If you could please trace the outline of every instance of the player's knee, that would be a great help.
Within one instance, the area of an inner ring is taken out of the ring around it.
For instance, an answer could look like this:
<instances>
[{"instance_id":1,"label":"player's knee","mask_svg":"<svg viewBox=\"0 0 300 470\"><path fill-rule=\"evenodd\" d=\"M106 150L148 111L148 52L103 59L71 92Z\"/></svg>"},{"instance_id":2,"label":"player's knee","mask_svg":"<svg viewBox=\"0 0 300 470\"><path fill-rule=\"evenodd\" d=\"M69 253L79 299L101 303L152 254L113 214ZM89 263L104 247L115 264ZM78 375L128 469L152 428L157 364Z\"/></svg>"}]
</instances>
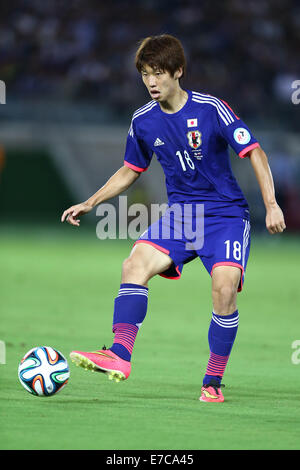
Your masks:
<instances>
[{"instance_id":1,"label":"player's knee","mask_svg":"<svg viewBox=\"0 0 300 470\"><path fill-rule=\"evenodd\" d=\"M229 313L227 312L230 307L235 304L237 292L237 286L232 282L228 282L219 283L214 285L212 291L213 303L217 310L222 313Z\"/></svg>"},{"instance_id":2,"label":"player's knee","mask_svg":"<svg viewBox=\"0 0 300 470\"><path fill-rule=\"evenodd\" d=\"M129 257L125 259L122 266L122 273L125 275L127 275L137 271L139 268L140 270L140 264L137 260L132 257Z\"/></svg>"},{"instance_id":3,"label":"player's knee","mask_svg":"<svg viewBox=\"0 0 300 470\"><path fill-rule=\"evenodd\" d=\"M213 294L215 297L222 298L230 300L236 296L237 288L234 282L228 281L224 282L221 282L217 284L213 285Z\"/></svg>"},{"instance_id":4,"label":"player's knee","mask_svg":"<svg viewBox=\"0 0 300 470\"><path fill-rule=\"evenodd\" d=\"M147 276L147 270L145 264L141 258L136 256L130 256L124 260L122 267L122 278L123 282L137 282L141 283L142 281L146 280Z\"/></svg>"}]
</instances>

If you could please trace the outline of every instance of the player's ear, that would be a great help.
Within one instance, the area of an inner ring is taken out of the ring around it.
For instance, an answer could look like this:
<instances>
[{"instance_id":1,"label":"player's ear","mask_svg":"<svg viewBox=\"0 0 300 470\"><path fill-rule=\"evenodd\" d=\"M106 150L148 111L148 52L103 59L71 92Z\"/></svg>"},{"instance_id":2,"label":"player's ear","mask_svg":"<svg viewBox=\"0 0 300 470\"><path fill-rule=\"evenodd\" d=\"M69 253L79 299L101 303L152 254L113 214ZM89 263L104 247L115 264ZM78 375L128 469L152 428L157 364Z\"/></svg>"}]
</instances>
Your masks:
<instances>
[{"instance_id":1,"label":"player's ear","mask_svg":"<svg viewBox=\"0 0 300 470\"><path fill-rule=\"evenodd\" d=\"M179 80L183 75L183 68L181 67L176 71L175 71L174 75L174 79L177 80Z\"/></svg>"}]
</instances>

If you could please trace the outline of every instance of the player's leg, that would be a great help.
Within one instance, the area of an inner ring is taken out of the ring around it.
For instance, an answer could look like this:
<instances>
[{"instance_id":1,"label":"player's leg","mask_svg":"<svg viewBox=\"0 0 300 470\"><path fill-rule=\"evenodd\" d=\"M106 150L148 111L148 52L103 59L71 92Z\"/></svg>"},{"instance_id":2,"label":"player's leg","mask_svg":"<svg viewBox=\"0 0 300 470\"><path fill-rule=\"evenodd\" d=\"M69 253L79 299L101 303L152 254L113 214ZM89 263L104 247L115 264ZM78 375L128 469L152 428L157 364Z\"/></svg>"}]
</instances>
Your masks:
<instances>
[{"instance_id":1,"label":"player's leg","mask_svg":"<svg viewBox=\"0 0 300 470\"><path fill-rule=\"evenodd\" d=\"M128 258L123 262L122 273L122 283L132 283L141 285L147 288L148 281L154 276L167 270L173 263L172 259L164 252L150 244L146 243L136 243L134 246Z\"/></svg>"},{"instance_id":2,"label":"player's leg","mask_svg":"<svg viewBox=\"0 0 300 470\"><path fill-rule=\"evenodd\" d=\"M122 281L118 295L115 300L113 323L114 340L111 348L92 352L72 351L70 355L72 360L78 365L88 369L107 373L109 378L118 381L128 378L131 371L131 355L137 333L146 315L147 310L148 292L147 284L152 277L168 269L173 263L172 259L165 253L148 244L140 243L133 248L129 257L123 262Z\"/></svg>"},{"instance_id":3,"label":"player's leg","mask_svg":"<svg viewBox=\"0 0 300 470\"><path fill-rule=\"evenodd\" d=\"M123 263L122 275L122 279L119 291L114 304L113 329L114 337L113 344L110 348L110 350L126 361L130 361L135 339L139 329L143 322L147 312L148 290L148 281L154 276L168 269L172 263L172 259L165 253L146 243L138 243L133 248L130 255Z\"/></svg>"},{"instance_id":4,"label":"player's leg","mask_svg":"<svg viewBox=\"0 0 300 470\"><path fill-rule=\"evenodd\" d=\"M218 266L213 270L212 277L212 290L213 312L208 334L210 354L205 375L203 379L203 383L201 401L223 401L224 398L220 390L221 382L235 339L237 333L239 316L236 303L237 291L241 277L241 268L230 266Z\"/></svg>"},{"instance_id":5,"label":"player's leg","mask_svg":"<svg viewBox=\"0 0 300 470\"><path fill-rule=\"evenodd\" d=\"M157 274L172 279L180 279L182 266L187 257L196 256L196 254L185 251L185 241L179 235L178 225L182 224L182 211L177 209L177 211L169 210L156 222L149 227L135 244L129 257L123 262L122 281L118 296L115 301L115 305L113 323L114 341L110 350L126 361L130 361L133 346L138 330L146 315L148 291L148 281Z\"/></svg>"},{"instance_id":6,"label":"player's leg","mask_svg":"<svg viewBox=\"0 0 300 470\"><path fill-rule=\"evenodd\" d=\"M180 279L182 268L187 258L196 257L196 253L187 252L185 248L185 241L170 235L175 232L174 222L167 211L160 219L149 227L135 244L130 255L123 264L121 285L115 303L113 322L113 330L115 334L112 347L91 353L82 353L75 351L71 353L71 358L81 366L108 373L109 377L118 380L127 379L131 370L131 354L137 333L146 315L148 296L148 281L157 274L170 279Z\"/></svg>"},{"instance_id":7,"label":"player's leg","mask_svg":"<svg viewBox=\"0 0 300 470\"><path fill-rule=\"evenodd\" d=\"M222 380L236 336L239 322L239 314L236 303L237 293L242 290L244 278L250 247L250 222L244 219L219 217L215 221L207 222L207 230L206 251L201 258L212 279L212 292L213 310L208 335L210 354L206 371L203 380L202 394L200 398L201 401L224 401L220 388Z\"/></svg>"},{"instance_id":8,"label":"player's leg","mask_svg":"<svg viewBox=\"0 0 300 470\"><path fill-rule=\"evenodd\" d=\"M240 282L241 276L241 269L235 266L219 265L214 268L212 274L212 298L214 313L221 316L227 317L234 313L237 308L236 303L238 287Z\"/></svg>"}]
</instances>

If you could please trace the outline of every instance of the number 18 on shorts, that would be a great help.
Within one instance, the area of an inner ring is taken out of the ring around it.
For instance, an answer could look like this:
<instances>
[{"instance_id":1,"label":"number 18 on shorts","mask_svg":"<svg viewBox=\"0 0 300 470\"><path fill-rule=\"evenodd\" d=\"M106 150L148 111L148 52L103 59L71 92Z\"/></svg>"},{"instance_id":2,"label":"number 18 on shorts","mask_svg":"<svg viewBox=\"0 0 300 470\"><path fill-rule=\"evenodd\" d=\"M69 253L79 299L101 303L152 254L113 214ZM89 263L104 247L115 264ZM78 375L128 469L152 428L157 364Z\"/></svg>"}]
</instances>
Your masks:
<instances>
[{"instance_id":1,"label":"number 18 on shorts","mask_svg":"<svg viewBox=\"0 0 300 470\"><path fill-rule=\"evenodd\" d=\"M214 231L217 239L215 245L215 254L207 253L205 257L200 256L207 270L212 274L213 269L218 266L226 265L239 267L241 270L241 280L238 291L241 291L243 284L245 271L249 255L250 245L250 221L243 219L233 218L231 222L227 224L225 224L223 219L223 229ZM210 256L213 261L209 261Z\"/></svg>"}]
</instances>

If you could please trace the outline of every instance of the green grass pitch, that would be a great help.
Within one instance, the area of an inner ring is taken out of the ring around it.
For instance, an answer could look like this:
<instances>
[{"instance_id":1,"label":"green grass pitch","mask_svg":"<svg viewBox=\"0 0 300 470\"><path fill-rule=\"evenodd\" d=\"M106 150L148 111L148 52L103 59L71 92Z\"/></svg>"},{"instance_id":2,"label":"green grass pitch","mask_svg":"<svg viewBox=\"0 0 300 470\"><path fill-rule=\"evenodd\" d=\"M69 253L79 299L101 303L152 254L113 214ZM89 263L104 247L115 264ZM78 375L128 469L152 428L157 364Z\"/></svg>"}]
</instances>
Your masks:
<instances>
[{"instance_id":1,"label":"green grass pitch","mask_svg":"<svg viewBox=\"0 0 300 470\"><path fill-rule=\"evenodd\" d=\"M182 280L172 281L157 277L151 281L148 314L137 338L133 353L133 368L129 380L118 384L109 382L105 376L80 369L70 362L71 378L65 389L55 396L47 398L31 396L18 383L17 370L19 361L30 348L40 345L53 346L67 356L72 349L92 350L111 345L113 300L119 288L122 260L128 256L132 242L98 241L94 231L61 226L57 229L1 229L0 241L1 277L1 309L0 339L6 343L6 364L0 364L0 449L137 449L299 449L299 388L300 366L292 362L292 343L300 337L298 314L300 301L299 276L300 254L298 239L285 236L266 236L262 239L253 237L244 290L238 296L240 319L239 331L224 378L226 400L222 405L198 402L202 378L208 359L207 333L211 315L210 279L199 259L184 267Z\"/></svg>"}]
</instances>

